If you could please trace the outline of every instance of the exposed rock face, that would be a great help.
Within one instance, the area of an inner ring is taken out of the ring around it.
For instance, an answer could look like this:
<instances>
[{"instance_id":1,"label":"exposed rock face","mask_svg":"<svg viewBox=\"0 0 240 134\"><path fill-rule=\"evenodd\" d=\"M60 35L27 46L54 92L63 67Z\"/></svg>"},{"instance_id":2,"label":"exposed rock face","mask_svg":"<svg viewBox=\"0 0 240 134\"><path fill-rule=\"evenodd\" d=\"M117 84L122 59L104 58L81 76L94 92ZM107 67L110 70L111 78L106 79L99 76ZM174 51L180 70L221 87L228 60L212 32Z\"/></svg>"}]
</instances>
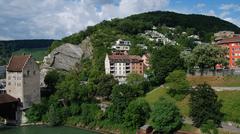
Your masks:
<instances>
[{"instance_id":1,"label":"exposed rock face","mask_svg":"<svg viewBox=\"0 0 240 134\"><path fill-rule=\"evenodd\" d=\"M93 51L92 45L90 41L90 38L87 37L86 39L82 41L82 43L78 45L74 45L69 43L64 44L56 48L48 55L44 57L43 63L41 67L41 86L44 86L44 83L43 83L45 75L46 75L49 70L54 69L58 69L68 71L75 67L76 63L80 63L81 59L91 58L92 54L92 49Z\"/></svg>"}]
</instances>

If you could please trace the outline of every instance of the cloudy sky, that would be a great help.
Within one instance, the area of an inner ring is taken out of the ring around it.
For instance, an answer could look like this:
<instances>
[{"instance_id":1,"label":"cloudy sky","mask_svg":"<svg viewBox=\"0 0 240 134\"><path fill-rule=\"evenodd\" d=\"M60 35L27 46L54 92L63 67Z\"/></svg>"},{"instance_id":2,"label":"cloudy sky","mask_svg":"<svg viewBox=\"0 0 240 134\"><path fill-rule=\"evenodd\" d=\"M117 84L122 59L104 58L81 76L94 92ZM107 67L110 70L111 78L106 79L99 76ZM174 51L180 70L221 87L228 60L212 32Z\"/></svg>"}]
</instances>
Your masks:
<instances>
[{"instance_id":1,"label":"cloudy sky","mask_svg":"<svg viewBox=\"0 0 240 134\"><path fill-rule=\"evenodd\" d=\"M19 39L36 39L43 38L47 39L51 38L58 39L84 29L89 25L93 25L105 19L109 19L119 17L124 17L133 14L149 11L161 10L166 11L172 11L189 14L194 13L216 16L240 26L240 0L0 0L0 40Z\"/></svg>"}]
</instances>

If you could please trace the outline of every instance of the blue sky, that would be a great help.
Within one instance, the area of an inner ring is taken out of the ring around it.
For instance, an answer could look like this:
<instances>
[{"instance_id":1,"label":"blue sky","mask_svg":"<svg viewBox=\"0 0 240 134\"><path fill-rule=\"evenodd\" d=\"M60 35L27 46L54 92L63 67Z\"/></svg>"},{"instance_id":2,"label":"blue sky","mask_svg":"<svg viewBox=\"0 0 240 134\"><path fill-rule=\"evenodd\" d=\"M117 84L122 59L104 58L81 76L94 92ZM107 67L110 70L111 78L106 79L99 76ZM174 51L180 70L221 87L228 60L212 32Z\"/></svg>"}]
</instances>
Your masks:
<instances>
[{"instance_id":1,"label":"blue sky","mask_svg":"<svg viewBox=\"0 0 240 134\"><path fill-rule=\"evenodd\" d=\"M240 27L240 0L0 0L0 40L19 39L38 39L43 38L47 39L50 38L59 39L63 37L79 31L84 30L86 26L93 25L102 21L102 20L114 18L118 17L119 18L125 17L130 15L143 12L160 10L165 11L173 11L188 14L201 14L215 16L233 23Z\"/></svg>"}]
</instances>

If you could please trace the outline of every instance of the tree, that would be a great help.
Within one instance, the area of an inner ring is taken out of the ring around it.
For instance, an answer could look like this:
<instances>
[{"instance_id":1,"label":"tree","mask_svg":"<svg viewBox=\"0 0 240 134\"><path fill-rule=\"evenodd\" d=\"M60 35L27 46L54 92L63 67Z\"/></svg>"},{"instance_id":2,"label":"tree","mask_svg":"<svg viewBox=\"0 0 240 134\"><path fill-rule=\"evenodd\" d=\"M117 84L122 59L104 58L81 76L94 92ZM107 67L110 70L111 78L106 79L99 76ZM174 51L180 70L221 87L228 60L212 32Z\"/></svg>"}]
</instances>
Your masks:
<instances>
[{"instance_id":1,"label":"tree","mask_svg":"<svg viewBox=\"0 0 240 134\"><path fill-rule=\"evenodd\" d=\"M213 68L213 69L215 73L216 67L216 65L219 64L223 65L223 66L227 64L227 60L226 53L227 55L227 50L218 46L212 45L198 45L193 49L192 54L191 56L193 57L195 65L198 66L199 66L201 73L202 76L203 74L204 69L209 68Z\"/></svg>"},{"instance_id":2,"label":"tree","mask_svg":"<svg viewBox=\"0 0 240 134\"><path fill-rule=\"evenodd\" d=\"M152 83L158 84L162 84L165 82L165 78L167 77L169 73L176 69L182 69L183 67L183 61L180 57L180 49L176 46L170 45L166 45L164 46L163 46L158 49L153 50L153 52L151 55L150 63L151 65L152 75L150 75L150 80L154 82Z\"/></svg>"},{"instance_id":3,"label":"tree","mask_svg":"<svg viewBox=\"0 0 240 134\"><path fill-rule=\"evenodd\" d=\"M151 117L151 121L153 126L157 131L165 133L172 133L176 131L181 128L182 124L182 121L179 109L175 106L174 102L170 101L169 99L161 97L155 104L152 110Z\"/></svg>"},{"instance_id":4,"label":"tree","mask_svg":"<svg viewBox=\"0 0 240 134\"><path fill-rule=\"evenodd\" d=\"M46 109L48 109L47 101L45 100L41 100L43 101L39 104L33 104L31 108L27 110L26 115L27 119L28 117L28 122L29 122L33 123L38 122L42 120L43 116L46 112Z\"/></svg>"},{"instance_id":5,"label":"tree","mask_svg":"<svg viewBox=\"0 0 240 134\"><path fill-rule=\"evenodd\" d=\"M44 83L46 84L49 89L55 90L55 87L57 83L61 77L60 73L56 70L52 70L48 72L47 73L44 79Z\"/></svg>"},{"instance_id":6,"label":"tree","mask_svg":"<svg viewBox=\"0 0 240 134\"><path fill-rule=\"evenodd\" d=\"M53 105L51 105L48 112L47 111L47 116L48 122L50 126L57 126L62 124L63 122L61 118L61 114L57 107L56 107Z\"/></svg>"},{"instance_id":7,"label":"tree","mask_svg":"<svg viewBox=\"0 0 240 134\"><path fill-rule=\"evenodd\" d=\"M165 81L166 81L166 85L169 89L169 92L168 93L172 96L178 95L182 95L187 94L190 87L190 85L186 78L186 73L182 70L175 70L169 74L166 78Z\"/></svg>"},{"instance_id":8,"label":"tree","mask_svg":"<svg viewBox=\"0 0 240 134\"><path fill-rule=\"evenodd\" d=\"M82 111L81 113L81 117L82 121L84 124L88 124L92 122L97 121L99 113L101 113L100 108L95 104L89 104L83 103L81 106Z\"/></svg>"},{"instance_id":9,"label":"tree","mask_svg":"<svg viewBox=\"0 0 240 134\"><path fill-rule=\"evenodd\" d=\"M127 107L130 102L131 101L137 97L137 95L133 89L128 85L124 84L120 85L117 85L113 88L111 96L112 100L112 105L107 109L107 113L108 117L110 120L118 123L123 121L123 117L124 111Z\"/></svg>"},{"instance_id":10,"label":"tree","mask_svg":"<svg viewBox=\"0 0 240 134\"><path fill-rule=\"evenodd\" d=\"M196 127L200 127L203 123L205 123L209 120L213 120L213 121L216 125L220 125L223 117L223 112L222 114L220 110L222 106L220 99L219 101L218 98L214 90L210 86L206 84L201 84L203 85L199 85L192 91L190 99L190 117L192 117L193 122Z\"/></svg>"},{"instance_id":11,"label":"tree","mask_svg":"<svg viewBox=\"0 0 240 134\"><path fill-rule=\"evenodd\" d=\"M144 125L146 121L150 116L150 107L148 103L147 104L146 100L142 99L139 99L131 101L124 113L124 125L127 127L138 128L143 125Z\"/></svg>"},{"instance_id":12,"label":"tree","mask_svg":"<svg viewBox=\"0 0 240 134\"><path fill-rule=\"evenodd\" d=\"M101 75L99 77L93 78L94 79L90 81L93 82L93 86L94 84L93 88L95 88L92 90L96 90L96 96L99 96L109 99L109 95L110 96L114 85L116 85L118 83L114 78L112 75L108 75L105 74Z\"/></svg>"},{"instance_id":13,"label":"tree","mask_svg":"<svg viewBox=\"0 0 240 134\"><path fill-rule=\"evenodd\" d=\"M200 127L202 133L205 134L218 134L218 130L216 125L212 120L208 120L207 122L201 125L201 129Z\"/></svg>"},{"instance_id":14,"label":"tree","mask_svg":"<svg viewBox=\"0 0 240 134\"><path fill-rule=\"evenodd\" d=\"M145 93L149 91L150 86L148 82L149 81L146 81L144 77L142 77L144 76L139 74L133 73L132 73L128 75L127 78L127 84L131 86L137 93L139 96L144 94Z\"/></svg>"}]
</instances>

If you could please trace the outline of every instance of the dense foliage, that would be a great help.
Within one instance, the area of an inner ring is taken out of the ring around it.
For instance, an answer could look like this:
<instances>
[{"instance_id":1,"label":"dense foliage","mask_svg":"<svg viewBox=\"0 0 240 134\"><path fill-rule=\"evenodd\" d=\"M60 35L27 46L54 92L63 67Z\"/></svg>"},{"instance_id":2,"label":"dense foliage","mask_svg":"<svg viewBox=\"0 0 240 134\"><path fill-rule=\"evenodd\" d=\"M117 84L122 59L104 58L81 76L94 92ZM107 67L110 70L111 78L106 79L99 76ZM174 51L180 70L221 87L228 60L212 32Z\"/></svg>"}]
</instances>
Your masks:
<instances>
[{"instance_id":1,"label":"dense foliage","mask_svg":"<svg viewBox=\"0 0 240 134\"><path fill-rule=\"evenodd\" d=\"M166 78L165 81L166 81L166 85L169 89L168 93L173 97L177 97L177 99L181 99L181 98L185 97L186 94L188 94L190 86L190 85L186 78L186 73L184 71L180 70L175 70L169 74Z\"/></svg>"},{"instance_id":2,"label":"dense foliage","mask_svg":"<svg viewBox=\"0 0 240 134\"><path fill-rule=\"evenodd\" d=\"M190 117L192 117L193 122L196 127L200 127L202 124L207 123L208 120L212 120L214 123L215 124L219 126L223 117L223 112L222 114L220 110L222 106L222 104L220 100L219 100L214 90L209 85L205 84L201 85L199 85L192 91L190 99Z\"/></svg>"},{"instance_id":3,"label":"dense foliage","mask_svg":"<svg viewBox=\"0 0 240 134\"><path fill-rule=\"evenodd\" d=\"M187 36L200 33L200 40L209 42L213 33L222 30L231 30L236 31L240 29L232 24L214 17L210 17L201 15L186 15L169 12L161 12L159 11L130 16L124 19L113 19L110 21L104 21L94 26L89 27L85 30L62 39L58 41L54 41L49 49L49 53L55 48L65 43L79 44L88 36L93 47L93 54L91 59L87 59L81 60L81 64L74 69L67 73L60 74L56 71L49 72L45 80L48 87L55 90L46 100L46 102L34 106L27 111L27 116L30 122L44 121L52 125L60 125L64 124L71 125L78 125L96 127L114 126L118 129L122 128L135 129L146 123L149 118L154 128L159 131L166 133L170 133L179 129L182 125L181 116L178 109L173 102L165 98L161 98L154 106L151 111L144 99L136 99L143 96L150 90L152 86L159 86L165 82L172 89L178 93L186 90L189 86L186 80L186 75L185 70L190 69L197 65L201 66L197 59L205 54L202 49L197 49L202 46L197 46L193 39ZM127 84L118 85L116 80L110 75L105 75L104 68L104 61L106 54L111 51L111 46L119 39L130 40L132 44L129 54L137 55L141 56L146 53L150 53L150 70L146 71L147 77L135 74L129 74L127 78ZM217 123L221 120L221 116L219 112L220 104L214 94L211 90L195 91L192 94L191 100L192 111L191 115L196 126L199 126L210 119ZM150 30L153 26L157 27L156 31L163 33L168 38L177 42L177 45L165 45L161 42L151 41L140 34L146 30ZM208 112L214 114L209 114L205 117L200 106L201 102L205 105L205 101L199 100L192 96L196 96L200 99L210 99L209 103ZM222 55L223 51L210 47L209 51L214 51L207 58L215 54ZM215 63L207 66L212 67L219 63L223 63L222 59L215 61L208 59ZM141 48L138 44L145 44L148 49ZM205 98L200 97L199 92L203 93ZM186 53L182 52L187 49L191 49ZM204 53L199 56L199 51ZM194 115L195 112L202 116ZM208 25L214 23L214 27ZM174 31L168 28L173 27ZM196 111L197 107L201 110ZM194 59L191 58L193 53ZM215 108L214 110L209 108ZM177 70L182 69L182 71Z\"/></svg>"},{"instance_id":4,"label":"dense foliage","mask_svg":"<svg viewBox=\"0 0 240 134\"><path fill-rule=\"evenodd\" d=\"M156 84L162 84L165 82L165 78L167 77L169 73L176 69L180 69L183 68L183 60L180 59L180 52L181 52L178 46L166 45L164 46L163 46L158 49L153 50L150 61L151 64L152 74L150 74L150 80Z\"/></svg>"},{"instance_id":5,"label":"dense foliage","mask_svg":"<svg viewBox=\"0 0 240 134\"><path fill-rule=\"evenodd\" d=\"M210 45L199 45L195 47L191 53L188 53L183 56L183 58L185 61L186 66L190 68L194 68L192 67L197 66L200 68L201 74L202 76L205 69L211 69L211 67L214 71L215 72L217 63L218 64L224 66L226 66L228 62L228 60L226 56L227 54L227 49L219 47L220 46Z\"/></svg>"},{"instance_id":6,"label":"dense foliage","mask_svg":"<svg viewBox=\"0 0 240 134\"><path fill-rule=\"evenodd\" d=\"M154 105L151 116L151 121L154 128L158 131L164 133L172 133L180 129L182 125L182 121L179 109L175 106L174 102L170 101L169 99L161 97Z\"/></svg>"},{"instance_id":7,"label":"dense foliage","mask_svg":"<svg viewBox=\"0 0 240 134\"><path fill-rule=\"evenodd\" d=\"M124 113L124 125L127 127L132 127L137 129L138 128L144 125L147 120L148 118L149 120L150 114L150 107L148 103L147 104L146 100L142 99L137 99L131 102L130 103L126 109Z\"/></svg>"}]
</instances>

